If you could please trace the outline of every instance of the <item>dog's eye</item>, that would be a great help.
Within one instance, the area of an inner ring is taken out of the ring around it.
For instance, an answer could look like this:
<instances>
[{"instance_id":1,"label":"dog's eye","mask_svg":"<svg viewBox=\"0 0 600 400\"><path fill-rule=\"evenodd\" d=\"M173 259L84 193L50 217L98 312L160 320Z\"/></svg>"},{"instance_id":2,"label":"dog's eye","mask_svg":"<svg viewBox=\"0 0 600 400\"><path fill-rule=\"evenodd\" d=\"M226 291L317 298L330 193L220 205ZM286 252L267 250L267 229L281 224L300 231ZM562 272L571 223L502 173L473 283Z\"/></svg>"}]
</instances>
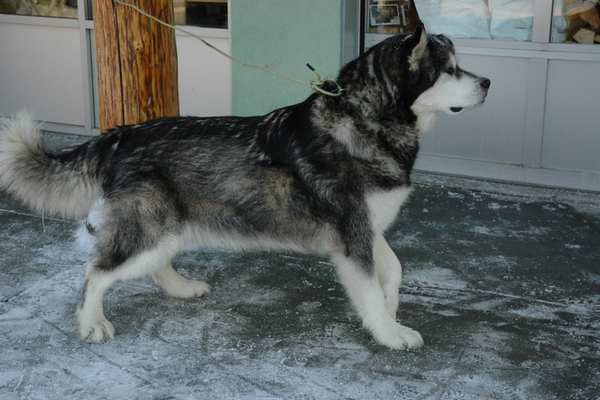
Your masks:
<instances>
[{"instance_id":1,"label":"dog's eye","mask_svg":"<svg viewBox=\"0 0 600 400\"><path fill-rule=\"evenodd\" d=\"M456 71L454 67L450 67L446 69L445 72L446 73L450 75L454 75Z\"/></svg>"}]
</instances>

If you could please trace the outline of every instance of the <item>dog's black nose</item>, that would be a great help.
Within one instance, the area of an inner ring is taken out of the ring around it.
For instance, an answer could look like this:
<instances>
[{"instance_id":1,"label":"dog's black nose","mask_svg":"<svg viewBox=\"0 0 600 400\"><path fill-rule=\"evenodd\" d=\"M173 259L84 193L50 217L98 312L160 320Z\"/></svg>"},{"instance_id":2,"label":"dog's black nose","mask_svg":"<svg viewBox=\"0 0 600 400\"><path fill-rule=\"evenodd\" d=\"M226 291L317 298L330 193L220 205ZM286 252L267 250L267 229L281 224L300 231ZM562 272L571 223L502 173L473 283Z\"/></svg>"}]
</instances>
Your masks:
<instances>
[{"instance_id":1,"label":"dog's black nose","mask_svg":"<svg viewBox=\"0 0 600 400\"><path fill-rule=\"evenodd\" d=\"M489 89L491 85L491 80L486 78L482 78L480 81L480 85L485 89Z\"/></svg>"}]
</instances>

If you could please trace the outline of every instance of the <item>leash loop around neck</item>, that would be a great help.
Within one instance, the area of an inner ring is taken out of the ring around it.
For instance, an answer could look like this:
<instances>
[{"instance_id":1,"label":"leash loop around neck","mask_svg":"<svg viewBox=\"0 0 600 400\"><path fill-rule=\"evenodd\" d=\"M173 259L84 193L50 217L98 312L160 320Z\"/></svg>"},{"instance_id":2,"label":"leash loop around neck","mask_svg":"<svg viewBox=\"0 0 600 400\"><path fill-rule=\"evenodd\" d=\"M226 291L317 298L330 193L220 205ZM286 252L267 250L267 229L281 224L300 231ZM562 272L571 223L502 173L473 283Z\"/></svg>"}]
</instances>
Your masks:
<instances>
[{"instance_id":1,"label":"leash loop around neck","mask_svg":"<svg viewBox=\"0 0 600 400\"><path fill-rule=\"evenodd\" d=\"M328 79L323 79L313 66L309 62L305 65L316 75L317 79L309 82L312 89L315 91L331 97L337 97L341 96L344 90L337 81Z\"/></svg>"}]
</instances>

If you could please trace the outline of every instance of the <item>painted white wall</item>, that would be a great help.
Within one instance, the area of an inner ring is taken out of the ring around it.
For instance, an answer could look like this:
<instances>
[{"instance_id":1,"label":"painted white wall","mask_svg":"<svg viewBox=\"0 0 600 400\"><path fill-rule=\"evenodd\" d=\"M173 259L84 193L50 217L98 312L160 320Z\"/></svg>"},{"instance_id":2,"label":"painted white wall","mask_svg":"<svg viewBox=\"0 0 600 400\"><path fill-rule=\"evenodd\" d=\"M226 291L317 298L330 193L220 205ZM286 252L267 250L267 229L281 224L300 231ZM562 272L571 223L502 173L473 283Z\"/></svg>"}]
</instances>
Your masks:
<instances>
[{"instance_id":1,"label":"painted white wall","mask_svg":"<svg viewBox=\"0 0 600 400\"><path fill-rule=\"evenodd\" d=\"M600 171L600 62L585 61L551 60L549 67L549 72L545 120L545 128L542 165L546 168L585 171Z\"/></svg>"},{"instance_id":2,"label":"painted white wall","mask_svg":"<svg viewBox=\"0 0 600 400\"><path fill-rule=\"evenodd\" d=\"M25 108L32 111L37 119L51 122L74 125L84 125L83 81L81 64L83 47L80 42L80 32L78 27L63 27L6 23L0 24L0 115L11 115Z\"/></svg>"},{"instance_id":3,"label":"painted white wall","mask_svg":"<svg viewBox=\"0 0 600 400\"><path fill-rule=\"evenodd\" d=\"M177 40L179 79L180 115L207 116L231 115L232 103L231 92L231 61L206 46L201 42L189 36L178 33ZM206 40L225 52L230 53L230 45L229 32L225 30L205 29L190 27L184 27L188 30L200 35Z\"/></svg>"}]
</instances>

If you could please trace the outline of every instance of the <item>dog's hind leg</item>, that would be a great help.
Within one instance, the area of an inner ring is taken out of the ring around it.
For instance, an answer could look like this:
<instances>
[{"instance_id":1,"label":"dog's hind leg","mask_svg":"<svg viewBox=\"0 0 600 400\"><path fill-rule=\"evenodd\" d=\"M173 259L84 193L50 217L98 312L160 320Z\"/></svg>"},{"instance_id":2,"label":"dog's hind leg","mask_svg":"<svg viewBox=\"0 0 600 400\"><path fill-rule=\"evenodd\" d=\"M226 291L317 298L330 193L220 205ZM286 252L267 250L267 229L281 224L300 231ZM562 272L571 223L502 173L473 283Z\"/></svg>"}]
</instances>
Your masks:
<instances>
[{"instance_id":1,"label":"dog's hind leg","mask_svg":"<svg viewBox=\"0 0 600 400\"><path fill-rule=\"evenodd\" d=\"M116 279L108 274L104 273L96 268L96 260L91 260L86 269L86 276L84 285L82 291L81 301L77 309L78 330L80 339L95 343L99 343L113 338L115 330L112 324L105 318L103 307L103 300L104 292L113 284Z\"/></svg>"},{"instance_id":2,"label":"dog's hind leg","mask_svg":"<svg viewBox=\"0 0 600 400\"><path fill-rule=\"evenodd\" d=\"M386 240L381 234L375 237L374 246L374 258L375 266L381 286L383 290L385 301L385 306L386 310L391 317L395 319L399 303L399 290L402 280L402 267L400 262L394 252L390 247Z\"/></svg>"},{"instance_id":3,"label":"dog's hind leg","mask_svg":"<svg viewBox=\"0 0 600 400\"><path fill-rule=\"evenodd\" d=\"M179 274L170 263L162 268L152 273L152 277L155 283L158 285L170 296L178 298L187 298L200 297L206 294L210 291L210 287L206 282L188 279Z\"/></svg>"},{"instance_id":4,"label":"dog's hind leg","mask_svg":"<svg viewBox=\"0 0 600 400\"><path fill-rule=\"evenodd\" d=\"M165 266L176 254L178 247L177 240L173 237L165 237L153 247L127 259L114 267L111 263L111 257L106 255L97 257L89 263L86 273L86 278L82 294L82 299L77 311L77 315L79 326L79 334L82 340L97 343L111 339L114 335L114 328L104 315L103 306L103 298L106 291L111 285L118 281L140 278L153 273Z\"/></svg>"}]
</instances>

